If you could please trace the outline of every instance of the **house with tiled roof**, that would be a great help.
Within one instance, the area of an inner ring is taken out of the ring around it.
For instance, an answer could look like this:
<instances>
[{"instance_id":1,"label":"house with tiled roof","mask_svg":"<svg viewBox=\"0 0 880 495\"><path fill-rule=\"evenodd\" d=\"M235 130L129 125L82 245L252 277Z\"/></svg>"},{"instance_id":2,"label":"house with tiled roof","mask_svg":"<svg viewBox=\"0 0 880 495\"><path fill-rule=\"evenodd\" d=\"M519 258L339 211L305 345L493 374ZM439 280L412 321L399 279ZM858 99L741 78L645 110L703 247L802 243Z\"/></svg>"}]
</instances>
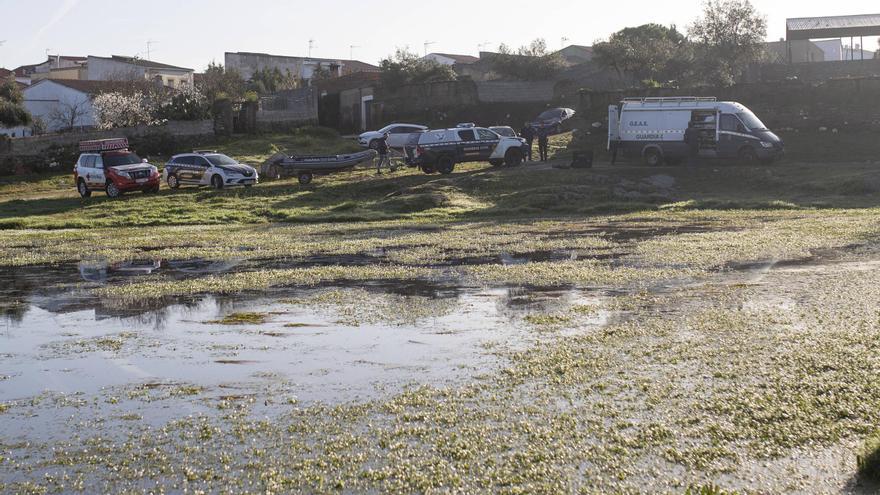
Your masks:
<instances>
[{"instance_id":1,"label":"house with tiled roof","mask_svg":"<svg viewBox=\"0 0 880 495\"><path fill-rule=\"evenodd\" d=\"M15 77L17 81L28 85L38 80L49 78L52 71L61 70L72 70L75 72L82 69L87 60L87 57L78 56L56 55L48 55L46 61L38 64L25 65L14 69Z\"/></svg>"},{"instance_id":2,"label":"house with tiled roof","mask_svg":"<svg viewBox=\"0 0 880 495\"><path fill-rule=\"evenodd\" d=\"M93 81L122 81L143 80L161 84L168 87L175 88L194 85L194 70L190 68L180 67L133 57L114 55L110 57L89 56L87 62L87 79Z\"/></svg>"},{"instance_id":3,"label":"house with tiled roof","mask_svg":"<svg viewBox=\"0 0 880 495\"><path fill-rule=\"evenodd\" d=\"M277 69L284 74L288 73L309 84L319 70L329 72L330 76L334 78L362 72L379 72L380 67L356 60L333 59L293 56L283 56L260 53L238 52L226 52L224 62L227 70L237 70L245 80L250 80L256 72L265 69L272 70Z\"/></svg>"},{"instance_id":4,"label":"house with tiled roof","mask_svg":"<svg viewBox=\"0 0 880 495\"><path fill-rule=\"evenodd\" d=\"M123 83L106 81L70 80L63 80L43 79L23 89L24 105L35 119L39 119L45 124L48 131L52 132L74 128L89 128L95 126L94 110L92 106L92 101L95 96L103 92L109 92L120 88Z\"/></svg>"},{"instance_id":5,"label":"house with tiled roof","mask_svg":"<svg viewBox=\"0 0 880 495\"><path fill-rule=\"evenodd\" d=\"M441 53L429 53L423 59L432 60L442 65L452 66L461 65L470 65L480 60L477 56L454 54Z\"/></svg>"}]
</instances>

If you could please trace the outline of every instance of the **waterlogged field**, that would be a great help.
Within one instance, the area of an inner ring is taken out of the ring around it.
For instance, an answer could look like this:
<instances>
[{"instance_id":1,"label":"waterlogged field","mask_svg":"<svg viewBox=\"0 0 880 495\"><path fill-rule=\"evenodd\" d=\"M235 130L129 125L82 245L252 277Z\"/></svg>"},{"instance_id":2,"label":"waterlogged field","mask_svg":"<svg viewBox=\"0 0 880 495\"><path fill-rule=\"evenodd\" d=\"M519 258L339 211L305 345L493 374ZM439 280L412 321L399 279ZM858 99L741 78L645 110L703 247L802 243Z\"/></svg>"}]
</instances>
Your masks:
<instances>
[{"instance_id":1,"label":"waterlogged field","mask_svg":"<svg viewBox=\"0 0 880 495\"><path fill-rule=\"evenodd\" d=\"M0 211L33 211L0 219L8 229L0 232L0 493L174 492L258 493L876 493L871 474L880 419L880 222L868 164L846 165L823 183L818 166L788 164L773 168L641 169L560 170L549 166L494 171L475 164L445 179L410 173L376 179L365 170L300 191L287 181L265 184L246 192L183 191L154 199L159 204L199 205L226 223L207 221L200 211L186 221L144 222L133 211L143 199L115 203L96 200L49 213L38 208L58 193L0 202ZM408 196L446 198L417 211L388 207ZM122 216L74 222L79 212L108 207ZM278 201L293 217L280 221Z\"/></svg>"}]
</instances>

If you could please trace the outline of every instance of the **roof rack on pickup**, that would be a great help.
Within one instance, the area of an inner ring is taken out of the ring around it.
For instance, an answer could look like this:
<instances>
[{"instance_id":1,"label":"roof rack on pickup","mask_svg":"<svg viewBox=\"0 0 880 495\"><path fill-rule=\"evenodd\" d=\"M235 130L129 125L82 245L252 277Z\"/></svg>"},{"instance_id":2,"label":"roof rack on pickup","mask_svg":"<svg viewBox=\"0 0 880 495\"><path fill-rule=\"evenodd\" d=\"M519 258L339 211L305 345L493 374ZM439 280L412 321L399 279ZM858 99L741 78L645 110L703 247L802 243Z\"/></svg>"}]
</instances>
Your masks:
<instances>
[{"instance_id":1,"label":"roof rack on pickup","mask_svg":"<svg viewBox=\"0 0 880 495\"><path fill-rule=\"evenodd\" d=\"M698 102L717 102L717 97L704 97L686 96L684 97L646 97L624 98L623 102L634 102L668 104L678 104Z\"/></svg>"},{"instance_id":2,"label":"roof rack on pickup","mask_svg":"<svg viewBox=\"0 0 880 495\"><path fill-rule=\"evenodd\" d=\"M79 144L80 153L97 153L107 151L115 151L128 149L129 145L127 138L116 138L112 139L95 140L81 141Z\"/></svg>"}]
</instances>

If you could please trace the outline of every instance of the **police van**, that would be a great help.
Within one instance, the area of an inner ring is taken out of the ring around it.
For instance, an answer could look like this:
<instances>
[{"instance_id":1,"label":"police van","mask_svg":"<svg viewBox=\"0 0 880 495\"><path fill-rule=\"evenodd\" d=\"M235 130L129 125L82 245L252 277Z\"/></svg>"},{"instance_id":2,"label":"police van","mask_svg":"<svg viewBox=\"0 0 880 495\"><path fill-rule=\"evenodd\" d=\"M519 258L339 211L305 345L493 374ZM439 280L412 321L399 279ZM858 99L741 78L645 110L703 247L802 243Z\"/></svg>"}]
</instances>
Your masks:
<instances>
[{"instance_id":1,"label":"police van","mask_svg":"<svg viewBox=\"0 0 880 495\"><path fill-rule=\"evenodd\" d=\"M438 172L442 174L451 174L456 164L464 162L474 162L485 161L496 167L506 165L511 167L520 165L527 152L527 145L524 139L515 137L504 137L486 128L476 127L459 127L449 129L433 130L420 134L410 163L421 168L427 174Z\"/></svg>"},{"instance_id":2,"label":"police van","mask_svg":"<svg viewBox=\"0 0 880 495\"><path fill-rule=\"evenodd\" d=\"M701 158L731 158L753 163L758 162L768 164L784 155L784 142L766 127L754 113L742 104L734 102L719 102L715 97L651 97L647 98L627 98L618 105L610 105L609 111L608 149L631 158L643 160L646 165L657 166L665 163L674 165L694 154Z\"/></svg>"}]
</instances>

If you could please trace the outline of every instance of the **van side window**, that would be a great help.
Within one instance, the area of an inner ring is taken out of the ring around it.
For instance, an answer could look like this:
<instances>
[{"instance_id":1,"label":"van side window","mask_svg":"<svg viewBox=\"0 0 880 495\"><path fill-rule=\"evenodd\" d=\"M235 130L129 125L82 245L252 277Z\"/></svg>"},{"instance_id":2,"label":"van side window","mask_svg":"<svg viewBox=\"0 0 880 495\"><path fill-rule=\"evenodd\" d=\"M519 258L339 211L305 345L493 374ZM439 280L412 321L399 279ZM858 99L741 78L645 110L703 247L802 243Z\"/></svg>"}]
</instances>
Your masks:
<instances>
[{"instance_id":1,"label":"van side window","mask_svg":"<svg viewBox=\"0 0 880 495\"><path fill-rule=\"evenodd\" d=\"M731 114L722 114L720 122L720 128L722 131L737 132L741 132L741 124L738 118Z\"/></svg>"}]
</instances>

